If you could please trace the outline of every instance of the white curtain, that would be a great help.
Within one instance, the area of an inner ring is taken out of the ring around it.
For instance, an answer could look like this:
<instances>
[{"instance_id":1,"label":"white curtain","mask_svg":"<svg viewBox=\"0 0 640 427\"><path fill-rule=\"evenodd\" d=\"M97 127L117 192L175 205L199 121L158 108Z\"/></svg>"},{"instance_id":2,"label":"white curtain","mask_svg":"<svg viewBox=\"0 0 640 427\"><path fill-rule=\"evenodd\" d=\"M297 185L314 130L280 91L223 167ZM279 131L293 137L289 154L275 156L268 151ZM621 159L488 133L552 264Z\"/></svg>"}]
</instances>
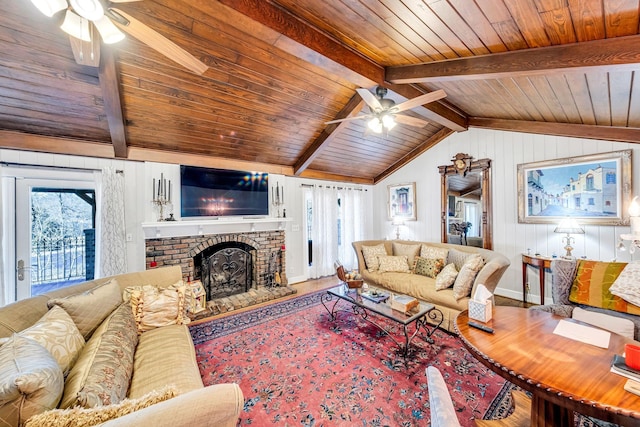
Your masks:
<instances>
[{"instance_id":1,"label":"white curtain","mask_svg":"<svg viewBox=\"0 0 640 427\"><path fill-rule=\"evenodd\" d=\"M113 167L104 167L101 172L101 178L97 190L98 209L97 216L97 230L96 234L98 237L96 258L99 262L99 269L96 273L96 277L104 277L123 273L127 271L126 254L126 245L124 205L124 177L122 173L118 173Z\"/></svg>"},{"instance_id":2,"label":"white curtain","mask_svg":"<svg viewBox=\"0 0 640 427\"><path fill-rule=\"evenodd\" d=\"M337 190L333 187L321 186L317 186L312 189L312 242L312 267L310 271L311 278L317 278L331 275L335 273L334 263L338 255L338 215Z\"/></svg>"},{"instance_id":3,"label":"white curtain","mask_svg":"<svg viewBox=\"0 0 640 427\"><path fill-rule=\"evenodd\" d=\"M347 270L357 270L357 258L354 250L352 246L352 242L363 240L364 228L364 215L363 210L364 198L363 194L365 190L360 190L351 188L347 188L340 191L341 207L341 244L339 247L339 258Z\"/></svg>"}]
</instances>

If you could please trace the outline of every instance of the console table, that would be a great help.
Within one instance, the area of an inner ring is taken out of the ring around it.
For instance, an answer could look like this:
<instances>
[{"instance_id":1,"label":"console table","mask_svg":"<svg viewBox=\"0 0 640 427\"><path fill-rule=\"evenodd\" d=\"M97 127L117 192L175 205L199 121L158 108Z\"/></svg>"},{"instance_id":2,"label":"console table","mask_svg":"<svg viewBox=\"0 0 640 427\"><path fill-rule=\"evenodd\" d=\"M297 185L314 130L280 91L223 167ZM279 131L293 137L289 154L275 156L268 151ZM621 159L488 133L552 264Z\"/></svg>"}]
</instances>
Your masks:
<instances>
[{"instance_id":1,"label":"console table","mask_svg":"<svg viewBox=\"0 0 640 427\"><path fill-rule=\"evenodd\" d=\"M522 254L522 270L523 280L522 284L523 288L523 303L526 303L527 272L527 266L535 267L539 269L539 280L541 304L544 305L545 279L545 271L550 269L553 258L535 255Z\"/></svg>"}]
</instances>

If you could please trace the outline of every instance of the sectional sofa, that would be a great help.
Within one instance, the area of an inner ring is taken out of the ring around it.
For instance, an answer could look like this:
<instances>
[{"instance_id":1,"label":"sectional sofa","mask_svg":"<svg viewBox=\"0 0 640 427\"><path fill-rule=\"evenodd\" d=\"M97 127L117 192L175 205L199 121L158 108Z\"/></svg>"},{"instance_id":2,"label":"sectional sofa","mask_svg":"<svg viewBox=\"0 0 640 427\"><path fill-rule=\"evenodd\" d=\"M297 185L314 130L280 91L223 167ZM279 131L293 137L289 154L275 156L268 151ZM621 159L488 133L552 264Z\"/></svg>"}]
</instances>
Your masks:
<instances>
[{"instance_id":1,"label":"sectional sofa","mask_svg":"<svg viewBox=\"0 0 640 427\"><path fill-rule=\"evenodd\" d=\"M352 245L358 257L358 269L366 283L386 289L397 294L403 294L412 296L420 300L432 303L442 311L444 318L441 326L449 331L454 332L454 319L462 311L467 309L470 296L474 294L478 284L484 284L487 289L493 293L500 279L510 264L508 258L497 252L481 248L444 243L424 242L400 240L368 240L355 242ZM414 264L415 258L426 252L431 253L438 252L438 248L444 253L443 265L456 264L456 270L460 271L465 259L470 255L478 254L482 259L479 271L475 272L470 289L464 296L455 295L453 284L443 290L436 290L436 277L430 277L415 273ZM383 245L386 256L407 256L408 271L381 271L366 264L363 247L373 247Z\"/></svg>"},{"instance_id":2,"label":"sectional sofa","mask_svg":"<svg viewBox=\"0 0 640 427\"><path fill-rule=\"evenodd\" d=\"M136 402L135 411L105 422L104 426L151 426L155 427L206 426L235 426L244 403L242 392L236 384L221 384L204 387L196 360L194 346L187 326L178 318L173 324L149 329L141 334L130 302L123 300L123 291L130 286L153 285L165 290L183 279L180 267L174 266L127 274L86 282L20 301L0 308L0 426L22 426L30 416L39 413L56 417L67 417L72 409L47 411L58 406L82 407L97 411L92 416L102 419L101 411L115 407L120 411L123 402ZM50 419L40 425L53 425ZM137 403L146 399L146 404Z\"/></svg>"}]
</instances>

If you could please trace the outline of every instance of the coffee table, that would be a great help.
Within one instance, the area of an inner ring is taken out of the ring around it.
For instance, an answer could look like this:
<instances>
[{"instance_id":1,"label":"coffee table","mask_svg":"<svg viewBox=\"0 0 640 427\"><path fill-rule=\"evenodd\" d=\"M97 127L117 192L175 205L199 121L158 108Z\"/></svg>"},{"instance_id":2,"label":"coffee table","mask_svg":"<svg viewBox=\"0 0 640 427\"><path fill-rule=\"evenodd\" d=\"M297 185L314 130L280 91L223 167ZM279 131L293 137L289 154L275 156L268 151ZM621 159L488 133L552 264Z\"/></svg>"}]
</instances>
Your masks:
<instances>
[{"instance_id":1,"label":"coffee table","mask_svg":"<svg viewBox=\"0 0 640 427\"><path fill-rule=\"evenodd\" d=\"M432 304L422 302L408 314L395 310L386 302L376 302L362 297L356 289L349 289L345 284L327 290L325 294L321 295L321 302L331 317L332 322L336 320L338 312L348 310L337 309L338 303L345 302L351 305L351 311L383 332L398 346L406 364L411 342L419 334L420 330L424 330L423 339L429 343L433 343L432 335L441 324L444 318L443 313ZM372 319L370 314L383 317L392 320L397 326L401 326L404 337L404 343L402 343L391 334L393 328L386 328ZM438 324L428 325L427 317ZM410 327L413 323L415 330L411 334Z\"/></svg>"}]
</instances>

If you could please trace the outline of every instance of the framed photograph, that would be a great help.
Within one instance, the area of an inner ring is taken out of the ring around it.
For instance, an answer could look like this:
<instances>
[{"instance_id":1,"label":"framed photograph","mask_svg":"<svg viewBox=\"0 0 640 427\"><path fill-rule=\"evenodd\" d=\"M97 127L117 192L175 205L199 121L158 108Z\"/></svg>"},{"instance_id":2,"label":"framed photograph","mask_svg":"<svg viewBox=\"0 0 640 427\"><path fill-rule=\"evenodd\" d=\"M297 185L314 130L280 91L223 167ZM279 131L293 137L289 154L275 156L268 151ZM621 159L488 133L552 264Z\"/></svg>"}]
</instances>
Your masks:
<instances>
[{"instance_id":1,"label":"framed photograph","mask_svg":"<svg viewBox=\"0 0 640 427\"><path fill-rule=\"evenodd\" d=\"M581 224L610 225L629 225L628 209L632 196L632 172L631 168L632 149L612 152L522 164L517 165L518 193L518 222L523 223L557 223L568 216L574 218Z\"/></svg>"},{"instance_id":2,"label":"framed photograph","mask_svg":"<svg viewBox=\"0 0 640 427\"><path fill-rule=\"evenodd\" d=\"M416 207L415 182L410 183L391 185L388 186L388 219L417 220Z\"/></svg>"}]
</instances>

